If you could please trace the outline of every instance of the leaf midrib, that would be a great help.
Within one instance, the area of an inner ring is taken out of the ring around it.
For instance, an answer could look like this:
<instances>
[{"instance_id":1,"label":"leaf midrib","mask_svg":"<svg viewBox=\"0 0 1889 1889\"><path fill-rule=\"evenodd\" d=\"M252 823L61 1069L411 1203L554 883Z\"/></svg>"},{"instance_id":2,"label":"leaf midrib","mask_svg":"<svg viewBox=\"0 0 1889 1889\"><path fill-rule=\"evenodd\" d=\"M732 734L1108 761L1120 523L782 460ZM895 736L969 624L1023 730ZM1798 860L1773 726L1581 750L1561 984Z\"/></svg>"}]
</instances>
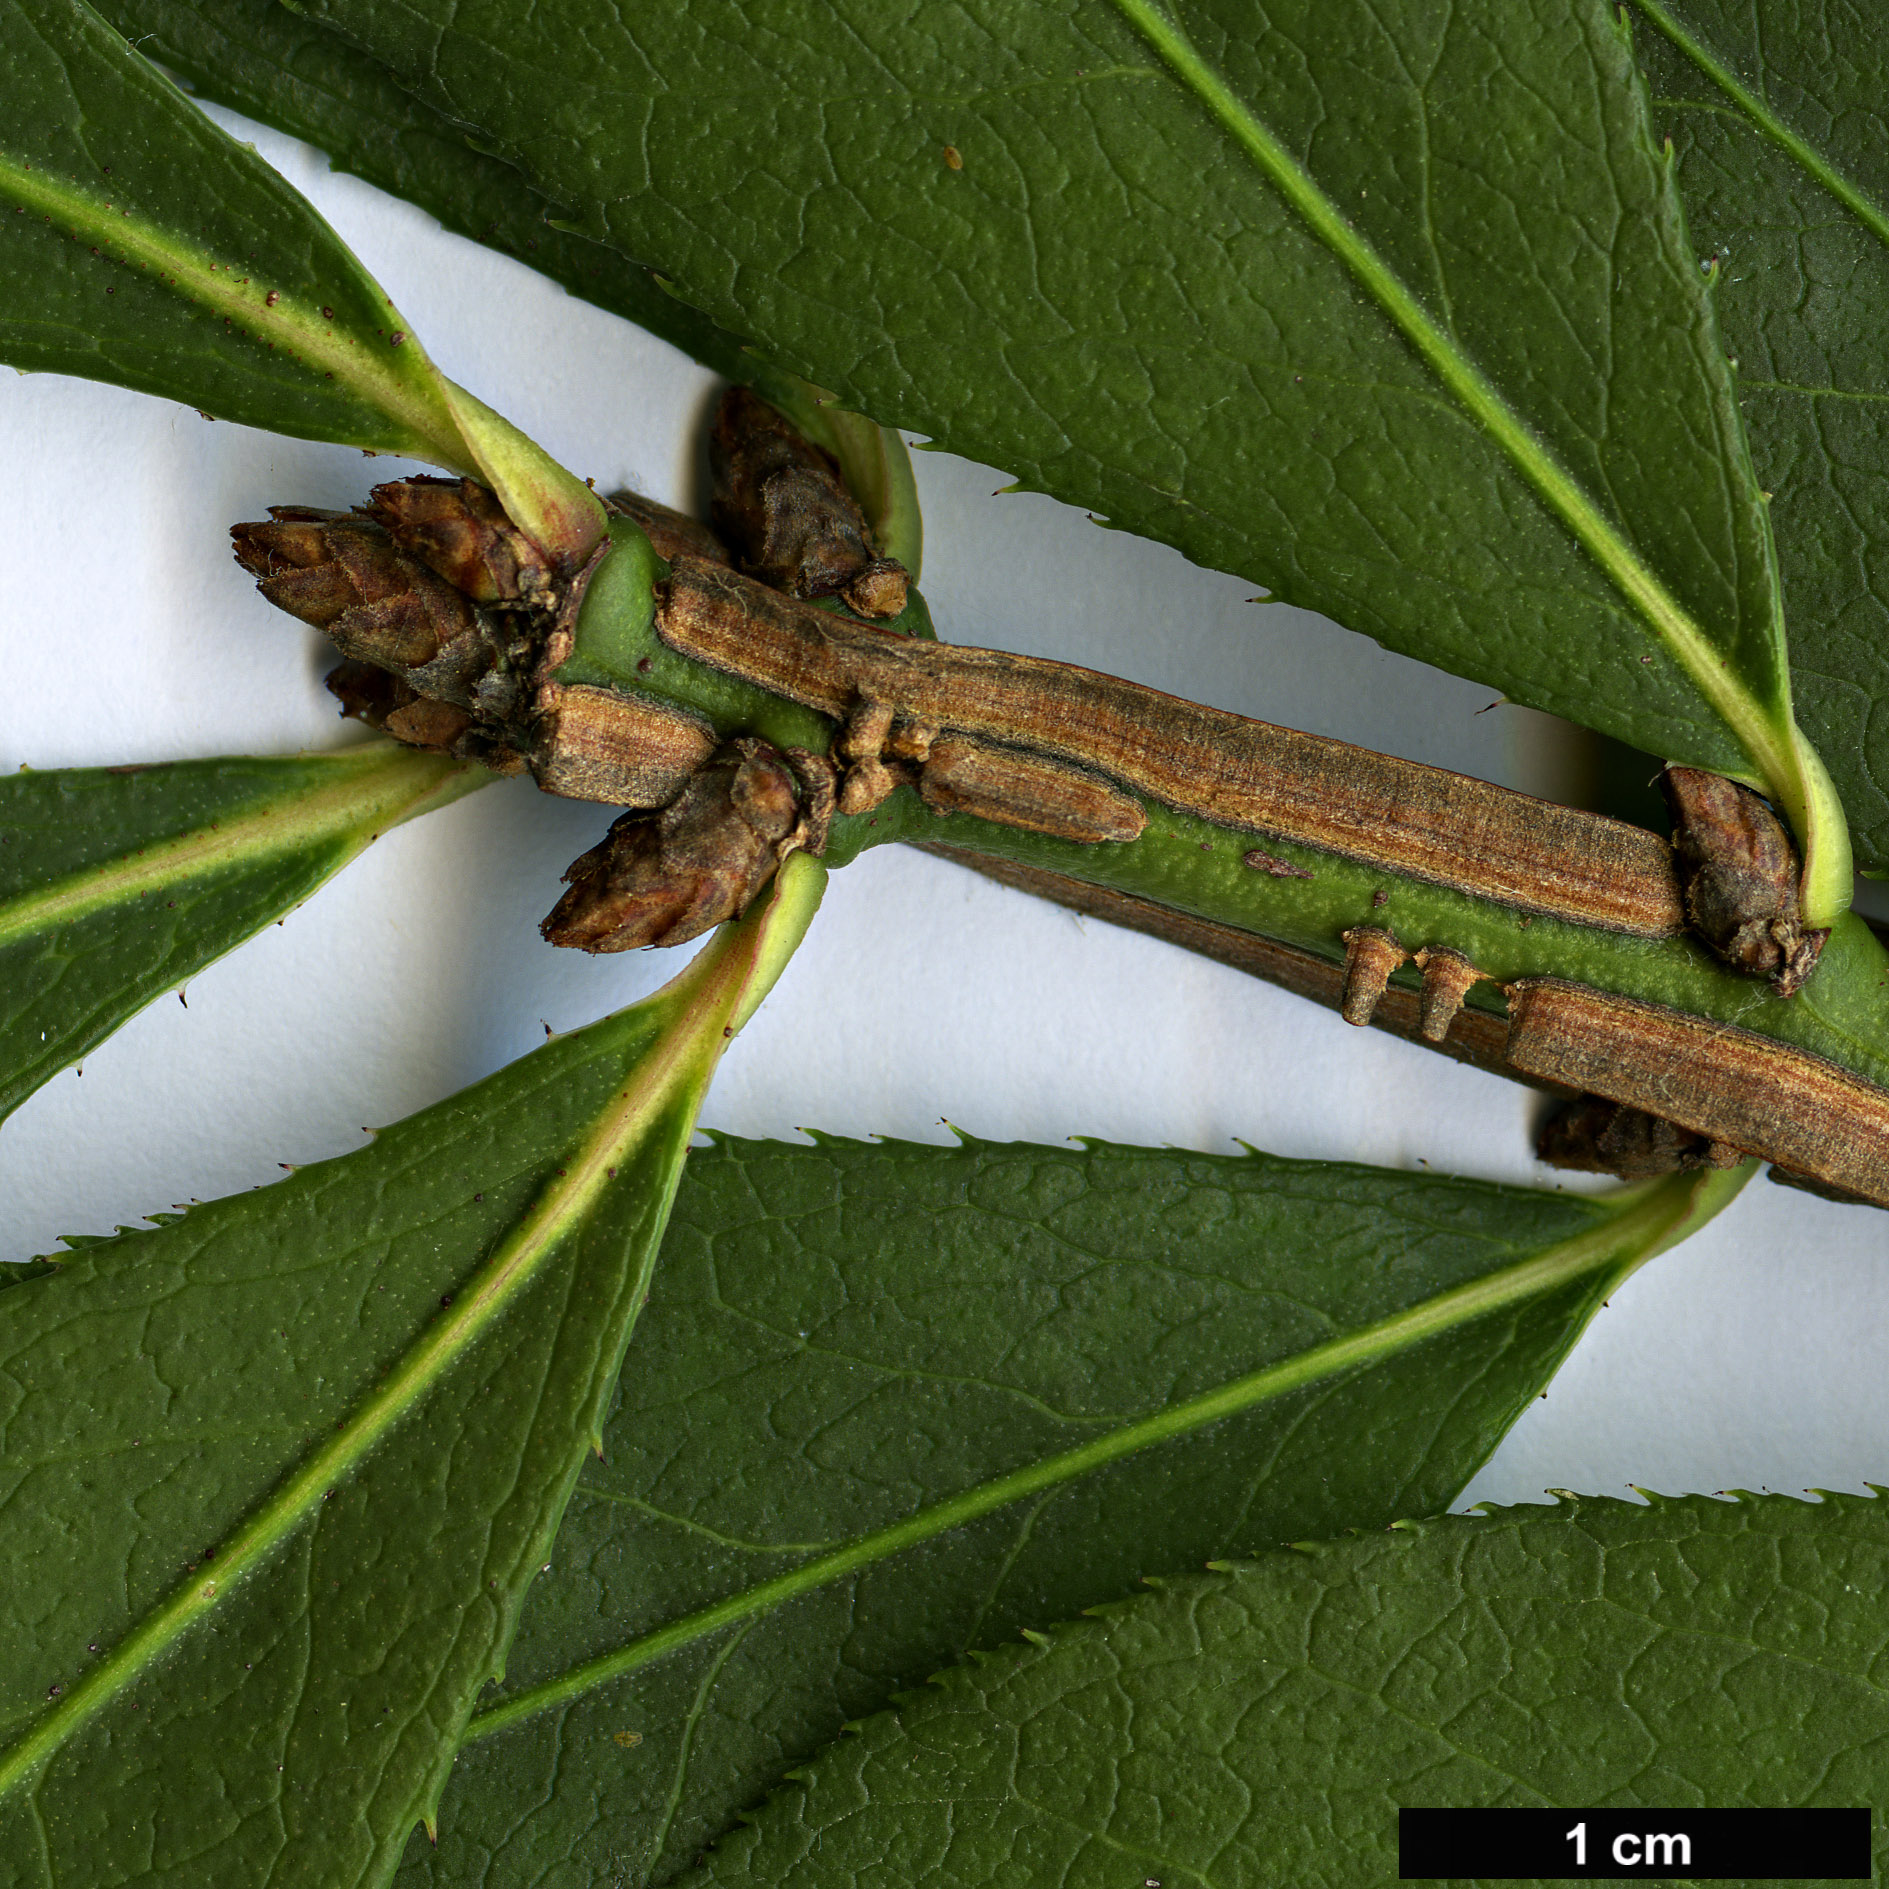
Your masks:
<instances>
[{"instance_id":1,"label":"leaf midrib","mask_svg":"<svg viewBox=\"0 0 1889 1889\"><path fill-rule=\"evenodd\" d=\"M361 1401L346 1426L286 1479L219 1549L214 1577L201 1581L193 1572L0 1757L0 1797L15 1788L124 1690L263 1561L425 1396L533 1281L628 1156L653 1132L663 1111L691 1089L698 1100L722 1048L724 1020L736 1014L751 980L745 950L725 933L721 949L704 950L667 991L638 1009L656 1030L637 1070L578 1150L441 1318L419 1335L398 1364ZM662 1019L687 1017L690 1027L664 1028Z\"/></svg>"},{"instance_id":2,"label":"leaf midrib","mask_svg":"<svg viewBox=\"0 0 1889 1889\"><path fill-rule=\"evenodd\" d=\"M1779 147L1817 183L1853 213L1885 247L1889 247L1889 210L1794 130L1716 54L1674 16L1663 0L1634 0L1649 20L1710 83L1716 86L1759 133Z\"/></svg>"},{"instance_id":3,"label":"leaf midrib","mask_svg":"<svg viewBox=\"0 0 1889 1889\"><path fill-rule=\"evenodd\" d=\"M1439 326L1368 241L1348 224L1331 199L1233 90L1176 23L1149 0L1110 0L1257 167L1316 237L1359 282L1477 425L1491 438L1679 662L1707 702L1738 738L1765 782L1776 787L1795 780L1798 770L1788 734L1782 741L1755 699L1728 677L1726 663L1711 638L1454 340ZM1781 640L1781 620L1772 627Z\"/></svg>"},{"instance_id":4,"label":"leaf midrib","mask_svg":"<svg viewBox=\"0 0 1889 1889\"><path fill-rule=\"evenodd\" d=\"M1022 1499L1061 1486L1163 1442L1186 1435L1275 1399L1379 1362L1387 1356L1616 1264L1620 1271L1609 1289L1664 1246L1698 1213L1711 1213L1702 1196L1719 1185L1735 1189L1746 1177L1736 1173L1701 1183L1695 1175L1674 1176L1618 1197L1607 1219L1547 1251L1208 1391L1115 1428L1108 1434L982 1483L696 1611L478 1714L467 1728L463 1743L470 1743L635 1671L703 1637L769 1610Z\"/></svg>"},{"instance_id":5,"label":"leaf midrib","mask_svg":"<svg viewBox=\"0 0 1889 1889\"><path fill-rule=\"evenodd\" d=\"M386 418L405 430L415 455L468 474L476 469L458 444L458 433L442 400L429 397L386 362L375 358L345 325L326 318L293 292L254 282L128 210L115 211L75 184L64 182L48 170L0 156L0 191L99 247L107 259L149 270L216 314L248 324L257 338L281 344L315 370L343 383ZM425 354L410 328L389 303L388 322L420 359Z\"/></svg>"},{"instance_id":6,"label":"leaf midrib","mask_svg":"<svg viewBox=\"0 0 1889 1889\"><path fill-rule=\"evenodd\" d=\"M344 842L349 858L445 790L468 791L486 783L475 763L455 763L407 785L390 778L387 788L375 794L376 775L406 773L419 757L396 749L353 778L338 781L311 794L286 794L187 834L150 843L131 856L111 859L21 896L0 901L0 950L151 892L329 843Z\"/></svg>"}]
</instances>

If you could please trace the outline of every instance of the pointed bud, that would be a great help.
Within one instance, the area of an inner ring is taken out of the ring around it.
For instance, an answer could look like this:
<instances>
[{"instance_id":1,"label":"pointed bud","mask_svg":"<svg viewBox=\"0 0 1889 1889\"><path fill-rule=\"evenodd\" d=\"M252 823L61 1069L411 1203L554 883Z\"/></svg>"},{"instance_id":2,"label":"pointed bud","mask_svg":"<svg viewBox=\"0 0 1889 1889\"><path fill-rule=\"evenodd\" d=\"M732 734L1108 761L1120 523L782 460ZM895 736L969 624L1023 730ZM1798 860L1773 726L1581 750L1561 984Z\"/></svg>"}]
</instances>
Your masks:
<instances>
[{"instance_id":1,"label":"pointed bud","mask_svg":"<svg viewBox=\"0 0 1889 1889\"><path fill-rule=\"evenodd\" d=\"M239 524L231 530L238 562L259 579L259 589L272 603L327 633L346 654L394 668L418 668L475 625L471 603L434 573L396 549L384 531L368 521L305 507L272 507L272 523Z\"/></svg>"},{"instance_id":2,"label":"pointed bud","mask_svg":"<svg viewBox=\"0 0 1889 1889\"><path fill-rule=\"evenodd\" d=\"M834 459L798 433L782 414L745 387L729 389L717 409L710 438L710 464L715 488L710 518L718 534L733 547L739 566L770 586L803 598L843 593L861 614L883 616L904 608L906 577L903 567L879 558L864 513L842 482Z\"/></svg>"},{"instance_id":3,"label":"pointed bud","mask_svg":"<svg viewBox=\"0 0 1889 1889\"><path fill-rule=\"evenodd\" d=\"M745 738L725 745L669 806L655 815L633 812L619 818L602 844L580 858L564 876L571 887L540 928L551 943L598 953L684 943L745 910L789 852L802 845L818 852L825 835L813 833L801 814L806 791L786 759L766 742Z\"/></svg>"},{"instance_id":4,"label":"pointed bud","mask_svg":"<svg viewBox=\"0 0 1889 1889\"><path fill-rule=\"evenodd\" d=\"M1800 861L1784 823L1760 795L1728 779L1699 769L1676 766L1666 769L1664 784L1675 822L1674 840L1689 919L1700 936L1723 961L1748 975L1767 977L1780 997L1794 995L1813 970L1829 932L1805 930L1800 912Z\"/></svg>"},{"instance_id":5,"label":"pointed bud","mask_svg":"<svg viewBox=\"0 0 1889 1889\"><path fill-rule=\"evenodd\" d=\"M477 603L523 602L546 608L555 606L555 581L548 561L530 539L510 521L492 493L474 480L424 475L375 487L365 514L383 527L397 548L422 563Z\"/></svg>"}]
</instances>

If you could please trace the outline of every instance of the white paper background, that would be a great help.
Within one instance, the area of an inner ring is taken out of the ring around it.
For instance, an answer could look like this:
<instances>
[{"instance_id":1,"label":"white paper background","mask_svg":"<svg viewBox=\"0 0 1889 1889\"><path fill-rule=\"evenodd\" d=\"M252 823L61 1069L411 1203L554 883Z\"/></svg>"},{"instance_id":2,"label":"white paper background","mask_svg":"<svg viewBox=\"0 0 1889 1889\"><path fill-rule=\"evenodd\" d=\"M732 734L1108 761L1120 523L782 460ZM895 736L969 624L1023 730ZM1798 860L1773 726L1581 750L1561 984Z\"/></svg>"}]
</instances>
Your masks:
<instances>
[{"instance_id":1,"label":"white paper background","mask_svg":"<svg viewBox=\"0 0 1889 1889\"><path fill-rule=\"evenodd\" d=\"M745 1136L787 1136L798 1126L939 1140L950 1122L986 1138L1053 1141L1075 1134L1224 1151L1238 1138L1277 1152L1557 1184L1528 1154L1533 1098L1187 954L1051 907L903 849L885 849L835 876L810 942L725 1062L704 1120ZM600 835L611 815L509 782L395 832L298 912L148 1011L27 1103L0 1133L0 1258L17 1260L181 1201L269 1183L281 1168L359 1147L363 1125L393 1121L663 982L674 953L590 960L537 939L564 865ZM0 480L14 565L0 604L0 765L48 767L341 745L357 737L321 688L327 645L263 603L228 556L226 526L284 500L344 507L403 466L218 424L152 399L72 380L6 377L0 384ZM1888 1478L1889 1215L1827 1204L1759 1179L1719 1222L1630 1282L1464 1497L1514 1501L1560 1486L1587 1491L1848 1488ZM1071 659L1222 706L1554 794L1570 761L1558 726L1454 680L1298 611L1248 602L1253 590L1036 496L992 497L1004 474L922 453L927 595L944 637ZM226 117L309 196L381 279L444 368L597 483L688 501L709 377L661 344L345 176L305 147Z\"/></svg>"}]
</instances>

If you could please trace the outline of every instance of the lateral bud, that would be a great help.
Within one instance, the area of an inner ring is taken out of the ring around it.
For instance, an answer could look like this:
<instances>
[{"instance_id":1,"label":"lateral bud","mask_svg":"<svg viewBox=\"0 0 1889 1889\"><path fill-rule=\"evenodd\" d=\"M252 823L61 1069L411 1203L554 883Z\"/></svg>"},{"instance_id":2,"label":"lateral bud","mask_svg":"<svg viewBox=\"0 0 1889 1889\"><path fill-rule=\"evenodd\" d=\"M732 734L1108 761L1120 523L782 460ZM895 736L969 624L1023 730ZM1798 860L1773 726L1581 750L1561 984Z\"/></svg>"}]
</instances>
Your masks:
<instances>
[{"instance_id":1,"label":"lateral bud","mask_svg":"<svg viewBox=\"0 0 1889 1889\"><path fill-rule=\"evenodd\" d=\"M1813 971L1829 931L1804 929L1800 912L1800 861L1785 825L1760 795L1728 779L1699 769L1671 765L1665 770L1664 785L1675 822L1674 839L1688 916L1699 935L1722 961L1749 975L1767 978L1780 998L1794 995Z\"/></svg>"},{"instance_id":2,"label":"lateral bud","mask_svg":"<svg viewBox=\"0 0 1889 1889\"><path fill-rule=\"evenodd\" d=\"M772 587L802 598L839 595L860 615L881 620L898 615L905 607L910 576L898 562L880 557L863 511L844 485L833 457L802 436L779 411L744 387L731 387L718 405L710 436L710 464L714 485L711 524L734 549L739 567Z\"/></svg>"},{"instance_id":3,"label":"lateral bud","mask_svg":"<svg viewBox=\"0 0 1889 1889\"><path fill-rule=\"evenodd\" d=\"M519 774L526 765L526 757L504 742L485 734L465 710L421 695L392 672L351 657L328 673L325 687L341 703L341 713L412 747L477 761L503 775Z\"/></svg>"},{"instance_id":4,"label":"lateral bud","mask_svg":"<svg viewBox=\"0 0 1889 1889\"><path fill-rule=\"evenodd\" d=\"M1710 1168L1724 1169L1736 1166L1745 1158L1738 1149L1638 1108L1589 1093L1569 1101L1547 1119L1537 1139L1537 1155L1545 1164L1569 1171L1604 1173L1626 1181Z\"/></svg>"},{"instance_id":5,"label":"lateral bud","mask_svg":"<svg viewBox=\"0 0 1889 1889\"><path fill-rule=\"evenodd\" d=\"M745 910L792 851L823 852L834 799L832 767L821 758L799 750L785 753L756 738L740 738L723 745L671 803L655 814L633 810L616 820L602 844L580 857L564 875L570 887L540 928L552 944L600 953L685 943Z\"/></svg>"},{"instance_id":6,"label":"lateral bud","mask_svg":"<svg viewBox=\"0 0 1889 1889\"><path fill-rule=\"evenodd\" d=\"M269 601L327 634L345 656L388 670L420 697L464 710L486 740L516 740L523 684L545 610L514 593L477 601L434 564L491 592L499 572L540 592L549 579L541 562L523 577L504 535L486 531L477 513L460 503L468 481L416 480L377 488L373 516L294 506L271 507L271 523L241 523L230 528L236 556ZM397 519L411 549L402 549L381 517ZM535 556L528 540L512 532L521 556ZM415 487L422 495L411 502L390 496Z\"/></svg>"},{"instance_id":7,"label":"lateral bud","mask_svg":"<svg viewBox=\"0 0 1889 1889\"><path fill-rule=\"evenodd\" d=\"M529 762L551 791L641 807L662 806L715 746L697 724L631 703L614 712L595 689L578 694L540 685L560 624L575 612L602 554L574 573L563 576L490 491L473 480L426 476L384 483L352 514L299 506L271 507L271 521L232 526L236 556L271 602L326 633L349 660L330 683L347 712L407 743L475 759L508 773ZM368 666L385 673L378 683L366 676Z\"/></svg>"},{"instance_id":8,"label":"lateral bud","mask_svg":"<svg viewBox=\"0 0 1889 1889\"><path fill-rule=\"evenodd\" d=\"M1340 1011L1345 1021L1359 1027L1368 1025L1387 986L1390 975L1410 957L1391 932L1381 927L1365 925L1352 928L1341 934L1347 948Z\"/></svg>"}]
</instances>

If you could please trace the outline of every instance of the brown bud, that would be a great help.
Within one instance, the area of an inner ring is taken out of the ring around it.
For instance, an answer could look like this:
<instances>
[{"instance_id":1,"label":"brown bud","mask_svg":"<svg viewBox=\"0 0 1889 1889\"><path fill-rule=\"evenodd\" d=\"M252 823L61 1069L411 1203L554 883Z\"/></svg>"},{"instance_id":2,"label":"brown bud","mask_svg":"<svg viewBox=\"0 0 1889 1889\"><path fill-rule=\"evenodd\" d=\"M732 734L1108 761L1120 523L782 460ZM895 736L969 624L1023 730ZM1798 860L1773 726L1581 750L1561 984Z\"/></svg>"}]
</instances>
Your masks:
<instances>
[{"instance_id":1,"label":"brown bud","mask_svg":"<svg viewBox=\"0 0 1889 1889\"><path fill-rule=\"evenodd\" d=\"M474 480L424 475L375 487L364 514L385 528L397 548L417 559L475 602L490 604L521 602L553 608L556 587L550 564L535 544L510 521L494 494Z\"/></svg>"},{"instance_id":2,"label":"brown bud","mask_svg":"<svg viewBox=\"0 0 1889 1889\"><path fill-rule=\"evenodd\" d=\"M630 812L616 820L603 843L577 860L565 875L570 887L540 929L549 942L597 953L684 943L743 911L790 851L803 844L818 852L824 840L802 816L803 784L787 758L763 741L745 738L724 745L669 806L654 814Z\"/></svg>"},{"instance_id":3,"label":"brown bud","mask_svg":"<svg viewBox=\"0 0 1889 1889\"><path fill-rule=\"evenodd\" d=\"M1544 1163L1566 1170L1609 1174L1628 1181L1712 1167L1732 1167L1743 1158L1735 1149L1637 1108L1591 1094L1574 1098L1548 1118L1538 1137L1537 1155Z\"/></svg>"},{"instance_id":4,"label":"brown bud","mask_svg":"<svg viewBox=\"0 0 1889 1889\"><path fill-rule=\"evenodd\" d=\"M833 458L798 433L780 412L742 386L729 389L717 408L710 436L710 463L714 486L710 523L734 551L739 567L773 587L803 598L858 591L860 614L882 616L903 609L906 577L902 566L878 558L864 514L843 483Z\"/></svg>"},{"instance_id":5,"label":"brown bud","mask_svg":"<svg viewBox=\"0 0 1889 1889\"><path fill-rule=\"evenodd\" d=\"M468 600L426 567L398 551L379 526L354 517L302 507L272 507L272 523L236 524L231 532L238 561L259 580L258 588L272 603L325 632L348 655L396 669L418 668L475 626L474 612Z\"/></svg>"},{"instance_id":6,"label":"brown bud","mask_svg":"<svg viewBox=\"0 0 1889 1889\"><path fill-rule=\"evenodd\" d=\"M1766 801L1742 785L1703 770L1676 766L1668 768L1663 779L1675 822L1674 841L1690 923L1717 956L1748 975L1767 977L1780 997L1793 996L1813 970L1828 933L1803 928L1799 898L1800 863L1787 829Z\"/></svg>"},{"instance_id":7,"label":"brown bud","mask_svg":"<svg viewBox=\"0 0 1889 1889\"><path fill-rule=\"evenodd\" d=\"M385 732L407 745L442 752L453 752L472 725L472 715L457 706L425 698L418 698L388 714L383 724Z\"/></svg>"}]
</instances>

